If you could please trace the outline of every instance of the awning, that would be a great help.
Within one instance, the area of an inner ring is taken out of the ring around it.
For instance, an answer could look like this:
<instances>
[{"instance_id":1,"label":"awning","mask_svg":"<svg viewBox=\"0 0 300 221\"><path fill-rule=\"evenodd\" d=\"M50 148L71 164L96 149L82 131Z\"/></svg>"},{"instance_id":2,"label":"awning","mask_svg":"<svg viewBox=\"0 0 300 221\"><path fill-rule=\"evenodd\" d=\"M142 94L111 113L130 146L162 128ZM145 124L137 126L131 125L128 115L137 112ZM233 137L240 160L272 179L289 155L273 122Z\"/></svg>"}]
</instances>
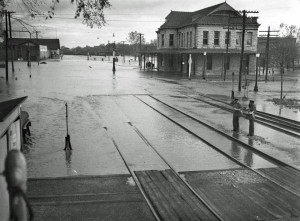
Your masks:
<instances>
[{"instance_id":1,"label":"awning","mask_svg":"<svg viewBox=\"0 0 300 221\"><path fill-rule=\"evenodd\" d=\"M224 54L226 53L226 49L220 49L202 48L200 49L165 49L147 50L141 50L141 53L152 54L202 54L205 52L208 54ZM239 54L241 53L241 49L228 49L228 53L233 54ZM256 54L256 51L245 50L244 53L247 54Z\"/></svg>"}]
</instances>

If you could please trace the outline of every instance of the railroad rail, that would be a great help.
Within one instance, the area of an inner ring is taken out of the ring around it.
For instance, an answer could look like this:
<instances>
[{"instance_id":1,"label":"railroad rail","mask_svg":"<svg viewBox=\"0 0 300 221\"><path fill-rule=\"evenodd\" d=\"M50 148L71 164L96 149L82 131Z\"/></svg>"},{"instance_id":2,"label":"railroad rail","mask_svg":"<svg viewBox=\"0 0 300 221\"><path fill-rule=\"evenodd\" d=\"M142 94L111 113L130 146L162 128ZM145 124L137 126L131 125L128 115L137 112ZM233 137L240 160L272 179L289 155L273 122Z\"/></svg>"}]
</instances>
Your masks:
<instances>
[{"instance_id":1,"label":"railroad rail","mask_svg":"<svg viewBox=\"0 0 300 221\"><path fill-rule=\"evenodd\" d=\"M300 138L300 122L270 114L264 112L258 111L256 113L256 117L255 121L261 124L277 130L295 137ZM191 96L187 96L189 97L216 107L233 113L233 109L230 104L227 103L213 98L202 95L199 95L203 97L204 98L202 98ZM220 103L224 105L222 105L218 104L211 101L215 101Z\"/></svg>"},{"instance_id":2,"label":"railroad rail","mask_svg":"<svg viewBox=\"0 0 300 221\"><path fill-rule=\"evenodd\" d=\"M166 107L174 111L178 112L178 114L189 118L205 127L218 133L223 136L240 144L238 148L244 148L262 157L276 166L280 166L287 167L287 170L292 172L300 178L300 171L292 166L270 156L232 137L201 121L154 97L150 95L136 95L135 97L143 103L158 113L189 133L210 146L215 150L244 168L255 173L281 188L300 198L300 191L295 190L289 186L277 180L263 171L256 170L241 162L233 156L229 155L220 148L214 145L208 140L204 139L188 128L183 125L175 119L165 114L157 108L140 98L145 96L149 97L162 104ZM171 173L186 186L193 195L213 214L214 218L213 220L225 220L222 213L215 206L199 189L196 190L184 179L180 175L164 157L147 139L138 128L129 121L128 124L145 143L148 147L153 149L155 152L170 169ZM140 190L156 220L164 220L164 214L161 214L159 208L155 206L155 202L151 201L151 196L147 192L147 188L141 183L149 183L138 176L144 171L134 171L131 167L130 163L128 163L117 143L110 132L110 128L104 127L116 148L133 179ZM164 190L168 192L165 186ZM172 199L176 200L174 195Z\"/></svg>"},{"instance_id":3,"label":"railroad rail","mask_svg":"<svg viewBox=\"0 0 300 221\"><path fill-rule=\"evenodd\" d=\"M290 127L295 129L295 131L300 132L300 123L299 121L287 118L276 115L261 111L257 110L256 111L256 115L260 116L267 120L268 118L270 121L275 120L284 124L288 124ZM218 99L208 96L207 96L203 94L199 94L200 96L216 101L220 103L222 103L228 106L232 106L228 102L222 101Z\"/></svg>"}]
</instances>

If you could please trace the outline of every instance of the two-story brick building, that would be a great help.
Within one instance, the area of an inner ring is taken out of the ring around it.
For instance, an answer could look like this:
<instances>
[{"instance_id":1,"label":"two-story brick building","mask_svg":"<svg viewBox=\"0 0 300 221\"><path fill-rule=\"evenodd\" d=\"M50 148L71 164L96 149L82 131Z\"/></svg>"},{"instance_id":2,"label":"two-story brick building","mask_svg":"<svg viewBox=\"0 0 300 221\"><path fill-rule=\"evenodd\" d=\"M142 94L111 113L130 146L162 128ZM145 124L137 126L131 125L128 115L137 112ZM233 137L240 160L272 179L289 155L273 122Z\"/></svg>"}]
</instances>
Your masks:
<instances>
[{"instance_id":1,"label":"two-story brick building","mask_svg":"<svg viewBox=\"0 0 300 221\"><path fill-rule=\"evenodd\" d=\"M221 75L224 71L224 67L229 72L239 73L242 38L242 32L243 16L229 5L226 2L193 12L187 12L171 11L167 16L164 24L161 25L157 32L157 68L161 71L165 71L189 73L189 58L191 57L192 61L191 66L191 74L199 75L212 73ZM246 17L246 28L244 46L244 54L243 69L251 72L255 72L255 55L257 51L257 34L259 25L257 22L257 17L252 18Z\"/></svg>"}]
</instances>

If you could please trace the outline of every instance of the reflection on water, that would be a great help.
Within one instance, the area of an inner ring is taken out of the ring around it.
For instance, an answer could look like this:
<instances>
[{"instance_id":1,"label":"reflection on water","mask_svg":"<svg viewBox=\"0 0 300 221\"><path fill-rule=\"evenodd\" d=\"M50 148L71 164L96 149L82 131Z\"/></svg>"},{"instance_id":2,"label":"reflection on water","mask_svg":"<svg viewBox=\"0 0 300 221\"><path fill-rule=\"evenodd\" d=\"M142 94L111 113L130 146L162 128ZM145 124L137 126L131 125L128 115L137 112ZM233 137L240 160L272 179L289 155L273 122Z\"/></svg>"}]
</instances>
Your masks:
<instances>
[{"instance_id":1,"label":"reflection on water","mask_svg":"<svg viewBox=\"0 0 300 221\"><path fill-rule=\"evenodd\" d=\"M65 152L65 159L66 163L65 161L66 165L66 168L71 168L71 162L72 150L68 149L66 149Z\"/></svg>"},{"instance_id":2,"label":"reflection on water","mask_svg":"<svg viewBox=\"0 0 300 221\"><path fill-rule=\"evenodd\" d=\"M244 157L244 160L246 164L250 167L254 166L253 165L253 152L251 151L246 151L246 153ZM249 137L248 140L248 144L249 146L253 146L253 139Z\"/></svg>"},{"instance_id":3,"label":"reflection on water","mask_svg":"<svg viewBox=\"0 0 300 221\"><path fill-rule=\"evenodd\" d=\"M281 116L282 115L282 111L283 107L281 104L279 107L279 114L277 115Z\"/></svg>"},{"instance_id":4,"label":"reflection on water","mask_svg":"<svg viewBox=\"0 0 300 221\"><path fill-rule=\"evenodd\" d=\"M67 171L67 173L70 177L71 176L77 175L77 171L72 168L71 159L72 154L72 150L68 149L66 149L65 152L65 163Z\"/></svg>"},{"instance_id":5,"label":"reflection on water","mask_svg":"<svg viewBox=\"0 0 300 221\"><path fill-rule=\"evenodd\" d=\"M242 163L248 165L246 166L252 167L253 165L253 152L250 150L243 148L234 140L232 140L231 149L231 156L232 156L237 160ZM240 140L240 134L238 133L233 132L232 136L236 139ZM252 138L248 138L248 145L253 146L253 140Z\"/></svg>"},{"instance_id":6,"label":"reflection on water","mask_svg":"<svg viewBox=\"0 0 300 221\"><path fill-rule=\"evenodd\" d=\"M232 156L236 159L240 159L240 154L241 148L239 147L238 146L236 141L234 140L232 140L231 149L231 156ZM239 135L240 137L239 133L233 132L232 136L236 139L239 139Z\"/></svg>"}]
</instances>

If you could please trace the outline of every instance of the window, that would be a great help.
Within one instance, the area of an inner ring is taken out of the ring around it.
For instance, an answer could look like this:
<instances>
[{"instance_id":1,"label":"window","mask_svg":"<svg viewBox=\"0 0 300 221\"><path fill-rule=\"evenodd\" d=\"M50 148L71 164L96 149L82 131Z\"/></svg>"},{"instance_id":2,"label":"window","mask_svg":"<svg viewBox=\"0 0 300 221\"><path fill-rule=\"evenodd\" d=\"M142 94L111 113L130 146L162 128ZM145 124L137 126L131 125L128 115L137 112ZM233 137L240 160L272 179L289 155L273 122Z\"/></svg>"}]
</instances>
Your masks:
<instances>
[{"instance_id":1,"label":"window","mask_svg":"<svg viewBox=\"0 0 300 221\"><path fill-rule=\"evenodd\" d=\"M187 36L186 39L187 37L186 42L186 47L188 47L189 43L189 32L187 32Z\"/></svg>"},{"instance_id":2,"label":"window","mask_svg":"<svg viewBox=\"0 0 300 221\"><path fill-rule=\"evenodd\" d=\"M230 32L226 32L225 35L225 42L226 46L228 43L230 46L230 41L231 33Z\"/></svg>"},{"instance_id":3,"label":"window","mask_svg":"<svg viewBox=\"0 0 300 221\"><path fill-rule=\"evenodd\" d=\"M212 70L212 64L213 62L212 55L207 55L207 70Z\"/></svg>"},{"instance_id":4,"label":"window","mask_svg":"<svg viewBox=\"0 0 300 221\"><path fill-rule=\"evenodd\" d=\"M164 44L164 34L162 34L161 37L161 45L163 48Z\"/></svg>"},{"instance_id":5,"label":"window","mask_svg":"<svg viewBox=\"0 0 300 221\"><path fill-rule=\"evenodd\" d=\"M184 36L182 32L181 34L181 47L183 47L183 43L184 39L183 36Z\"/></svg>"},{"instance_id":6,"label":"window","mask_svg":"<svg viewBox=\"0 0 300 221\"><path fill-rule=\"evenodd\" d=\"M190 47L192 47L192 32L190 32Z\"/></svg>"},{"instance_id":7,"label":"window","mask_svg":"<svg viewBox=\"0 0 300 221\"><path fill-rule=\"evenodd\" d=\"M174 46L174 34L170 34L169 37L169 45L170 47Z\"/></svg>"},{"instance_id":8,"label":"window","mask_svg":"<svg viewBox=\"0 0 300 221\"><path fill-rule=\"evenodd\" d=\"M241 40L242 34L241 32L237 32L236 35L237 35L236 40L236 45L241 45L241 42L242 38Z\"/></svg>"},{"instance_id":9,"label":"window","mask_svg":"<svg viewBox=\"0 0 300 221\"><path fill-rule=\"evenodd\" d=\"M159 49L159 42L160 38L158 36L157 42L157 46Z\"/></svg>"},{"instance_id":10,"label":"window","mask_svg":"<svg viewBox=\"0 0 300 221\"><path fill-rule=\"evenodd\" d=\"M178 37L178 47L180 47L181 38L181 34L179 32Z\"/></svg>"},{"instance_id":11,"label":"window","mask_svg":"<svg viewBox=\"0 0 300 221\"><path fill-rule=\"evenodd\" d=\"M219 31L215 31L214 34L214 45L219 45L219 41L220 33Z\"/></svg>"},{"instance_id":12,"label":"window","mask_svg":"<svg viewBox=\"0 0 300 221\"><path fill-rule=\"evenodd\" d=\"M252 46L252 32L247 32L246 39L246 45L248 46Z\"/></svg>"},{"instance_id":13,"label":"window","mask_svg":"<svg viewBox=\"0 0 300 221\"><path fill-rule=\"evenodd\" d=\"M208 45L208 33L210 32L206 31L203 31L203 45Z\"/></svg>"}]
</instances>

